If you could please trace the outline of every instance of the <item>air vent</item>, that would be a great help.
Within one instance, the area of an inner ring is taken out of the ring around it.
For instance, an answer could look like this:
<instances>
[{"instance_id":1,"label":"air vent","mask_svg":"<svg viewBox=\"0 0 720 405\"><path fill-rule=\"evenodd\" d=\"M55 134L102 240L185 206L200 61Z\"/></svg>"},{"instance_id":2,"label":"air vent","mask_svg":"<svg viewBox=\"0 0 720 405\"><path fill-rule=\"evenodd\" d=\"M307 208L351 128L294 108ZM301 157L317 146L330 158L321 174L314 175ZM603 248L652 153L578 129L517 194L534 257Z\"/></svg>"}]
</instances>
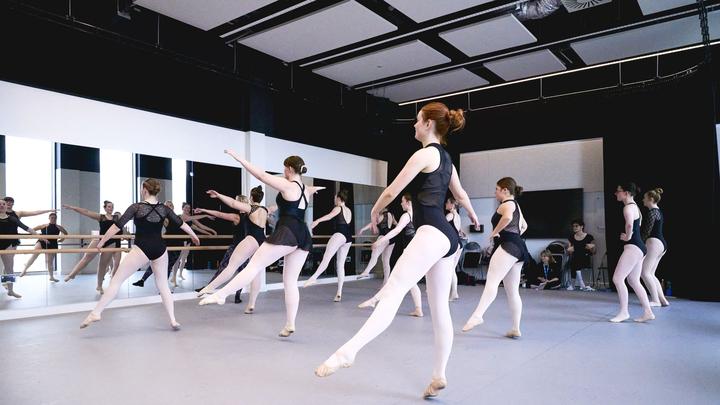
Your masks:
<instances>
[{"instance_id":1,"label":"air vent","mask_svg":"<svg viewBox=\"0 0 720 405\"><path fill-rule=\"evenodd\" d=\"M564 5L568 12L573 12L585 10L593 7L611 2L613 0L562 0L563 5Z\"/></svg>"}]
</instances>

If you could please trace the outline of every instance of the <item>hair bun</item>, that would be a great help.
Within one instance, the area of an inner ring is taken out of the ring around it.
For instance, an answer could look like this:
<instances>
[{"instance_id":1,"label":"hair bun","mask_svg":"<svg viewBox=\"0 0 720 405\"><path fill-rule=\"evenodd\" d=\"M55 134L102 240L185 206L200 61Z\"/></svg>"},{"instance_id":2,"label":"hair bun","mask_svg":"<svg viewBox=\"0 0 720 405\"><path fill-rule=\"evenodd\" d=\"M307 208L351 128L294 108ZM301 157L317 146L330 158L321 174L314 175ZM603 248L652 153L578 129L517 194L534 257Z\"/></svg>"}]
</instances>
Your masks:
<instances>
[{"instance_id":1,"label":"hair bun","mask_svg":"<svg viewBox=\"0 0 720 405\"><path fill-rule=\"evenodd\" d=\"M514 196L518 197L521 196L521 195L523 191L523 187L521 186L516 186L514 191Z\"/></svg>"},{"instance_id":2,"label":"hair bun","mask_svg":"<svg viewBox=\"0 0 720 405\"><path fill-rule=\"evenodd\" d=\"M659 194L663 194L664 192L662 188L659 187L654 190Z\"/></svg>"},{"instance_id":3,"label":"hair bun","mask_svg":"<svg viewBox=\"0 0 720 405\"><path fill-rule=\"evenodd\" d=\"M302 165L301 168L301 174L303 174L307 173L307 167L306 165Z\"/></svg>"},{"instance_id":4,"label":"hair bun","mask_svg":"<svg viewBox=\"0 0 720 405\"><path fill-rule=\"evenodd\" d=\"M461 109L456 109L454 110L449 110L449 119L450 123L449 130L450 133L458 131L464 128L465 122L464 111Z\"/></svg>"}]
</instances>

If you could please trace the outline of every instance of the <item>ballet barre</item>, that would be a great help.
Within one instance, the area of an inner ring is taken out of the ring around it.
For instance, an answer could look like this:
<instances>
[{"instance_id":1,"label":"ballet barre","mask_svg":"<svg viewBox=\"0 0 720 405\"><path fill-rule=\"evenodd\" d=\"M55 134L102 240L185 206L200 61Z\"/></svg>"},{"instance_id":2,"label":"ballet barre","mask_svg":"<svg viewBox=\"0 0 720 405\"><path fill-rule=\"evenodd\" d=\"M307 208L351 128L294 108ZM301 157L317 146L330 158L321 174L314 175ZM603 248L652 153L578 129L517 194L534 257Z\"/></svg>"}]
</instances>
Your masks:
<instances>
[{"instance_id":1,"label":"ballet barre","mask_svg":"<svg viewBox=\"0 0 720 405\"><path fill-rule=\"evenodd\" d=\"M129 252L130 248L69 248L65 249L35 249L19 250L15 249L11 250L0 250L0 255L34 254L83 253L102 253ZM166 248L169 251L185 251L183 250L194 251L228 250L229 246L171 246ZM351 247L370 247L374 244L366 243L358 243L354 244L351 244ZM327 244L312 244L313 248L323 247L327 246Z\"/></svg>"},{"instance_id":2,"label":"ballet barre","mask_svg":"<svg viewBox=\"0 0 720 405\"><path fill-rule=\"evenodd\" d=\"M18 234L16 235L0 235L0 239L79 239L99 239L103 237L103 235L54 235L32 234ZM233 238L233 235L197 235L199 239L229 239ZM162 235L163 239L188 239L191 237L187 235ZM135 239L135 234L124 234L122 235L116 235L108 238L111 239Z\"/></svg>"}]
</instances>

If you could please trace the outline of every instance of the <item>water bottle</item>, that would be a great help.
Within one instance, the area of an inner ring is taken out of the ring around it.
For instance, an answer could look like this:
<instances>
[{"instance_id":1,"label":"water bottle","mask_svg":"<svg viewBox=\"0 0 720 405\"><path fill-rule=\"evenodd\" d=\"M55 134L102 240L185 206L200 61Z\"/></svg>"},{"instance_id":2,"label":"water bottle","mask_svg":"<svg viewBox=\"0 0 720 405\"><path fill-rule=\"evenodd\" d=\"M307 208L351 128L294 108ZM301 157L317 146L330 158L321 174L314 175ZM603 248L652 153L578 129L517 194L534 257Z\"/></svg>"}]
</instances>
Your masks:
<instances>
[{"instance_id":1,"label":"water bottle","mask_svg":"<svg viewBox=\"0 0 720 405\"><path fill-rule=\"evenodd\" d=\"M667 286L665 294L667 296L672 296L672 286L670 281L668 281L667 284Z\"/></svg>"}]
</instances>

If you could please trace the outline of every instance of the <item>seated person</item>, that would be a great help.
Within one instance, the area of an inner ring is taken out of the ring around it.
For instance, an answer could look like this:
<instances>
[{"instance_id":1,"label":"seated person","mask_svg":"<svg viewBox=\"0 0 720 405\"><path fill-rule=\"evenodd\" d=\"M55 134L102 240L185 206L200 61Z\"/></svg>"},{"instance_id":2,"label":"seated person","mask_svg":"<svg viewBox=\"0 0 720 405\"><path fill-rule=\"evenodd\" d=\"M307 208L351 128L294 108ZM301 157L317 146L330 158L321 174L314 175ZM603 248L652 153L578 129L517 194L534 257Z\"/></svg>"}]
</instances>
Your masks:
<instances>
[{"instance_id":1,"label":"seated person","mask_svg":"<svg viewBox=\"0 0 720 405\"><path fill-rule=\"evenodd\" d=\"M545 249L540 256L541 261L537 266L536 276L537 274L536 281L531 281L531 287L539 290L548 289L557 289L561 287L560 276L560 270L558 264L554 259L550 251Z\"/></svg>"}]
</instances>

